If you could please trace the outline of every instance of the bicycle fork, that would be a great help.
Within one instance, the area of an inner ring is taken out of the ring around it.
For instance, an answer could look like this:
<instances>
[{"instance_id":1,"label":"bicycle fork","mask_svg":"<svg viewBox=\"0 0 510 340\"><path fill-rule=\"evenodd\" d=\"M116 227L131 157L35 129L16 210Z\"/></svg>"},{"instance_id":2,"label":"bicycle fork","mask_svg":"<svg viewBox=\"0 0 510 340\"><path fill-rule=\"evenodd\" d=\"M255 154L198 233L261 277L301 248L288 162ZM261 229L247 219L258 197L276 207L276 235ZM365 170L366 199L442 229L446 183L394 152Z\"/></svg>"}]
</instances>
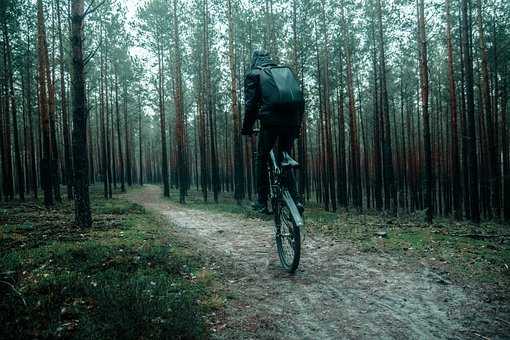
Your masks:
<instances>
[{"instance_id":1,"label":"bicycle fork","mask_svg":"<svg viewBox=\"0 0 510 340\"><path fill-rule=\"evenodd\" d=\"M295 222L297 227L301 229L302 228L304 224L303 219L295 203L288 190L283 190L282 195L283 199L286 203Z\"/></svg>"}]
</instances>

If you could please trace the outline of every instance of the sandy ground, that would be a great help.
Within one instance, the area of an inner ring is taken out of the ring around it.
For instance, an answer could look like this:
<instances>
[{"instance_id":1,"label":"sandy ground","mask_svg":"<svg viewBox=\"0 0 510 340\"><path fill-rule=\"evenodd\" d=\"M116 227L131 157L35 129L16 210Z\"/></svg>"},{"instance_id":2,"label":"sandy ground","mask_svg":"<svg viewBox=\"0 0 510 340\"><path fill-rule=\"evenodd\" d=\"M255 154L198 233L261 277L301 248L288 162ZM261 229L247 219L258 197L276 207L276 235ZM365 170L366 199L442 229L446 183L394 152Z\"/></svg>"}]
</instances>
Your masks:
<instances>
[{"instance_id":1,"label":"sandy ground","mask_svg":"<svg viewBox=\"0 0 510 340\"><path fill-rule=\"evenodd\" d=\"M386 255L359 252L353 245L346 242L334 242L317 235L307 235L303 247L301 264L296 275L289 275L281 269L274 245L271 222L245 218L239 215L196 210L161 199L161 189L156 186L146 186L143 190L129 193L127 198L167 217L176 228L178 235L189 241L195 249L219 275L228 296L224 312L219 315L212 336L221 339L434 339L479 339L510 338L510 323L497 312L498 308L471 289L450 282L426 267L413 265L404 260Z\"/></svg>"}]
</instances>

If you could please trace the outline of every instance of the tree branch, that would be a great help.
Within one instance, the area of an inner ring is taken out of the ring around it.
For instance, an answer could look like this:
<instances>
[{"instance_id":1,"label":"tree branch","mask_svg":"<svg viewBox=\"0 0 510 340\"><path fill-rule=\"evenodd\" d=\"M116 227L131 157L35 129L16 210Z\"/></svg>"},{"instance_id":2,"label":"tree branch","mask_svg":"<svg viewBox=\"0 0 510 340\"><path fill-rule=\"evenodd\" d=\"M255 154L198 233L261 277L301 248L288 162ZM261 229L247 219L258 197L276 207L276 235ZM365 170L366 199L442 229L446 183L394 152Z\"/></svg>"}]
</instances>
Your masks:
<instances>
[{"instance_id":1,"label":"tree branch","mask_svg":"<svg viewBox=\"0 0 510 340\"><path fill-rule=\"evenodd\" d=\"M84 13L83 16L84 17L89 16L87 15L91 14L101 7L106 1L107 0L104 0L96 6L92 8L92 7L95 2L95 0L92 0L87 8Z\"/></svg>"},{"instance_id":2,"label":"tree branch","mask_svg":"<svg viewBox=\"0 0 510 340\"><path fill-rule=\"evenodd\" d=\"M93 57L94 57L101 46L99 44L95 49L94 51L84 58L84 66L86 66Z\"/></svg>"}]
</instances>

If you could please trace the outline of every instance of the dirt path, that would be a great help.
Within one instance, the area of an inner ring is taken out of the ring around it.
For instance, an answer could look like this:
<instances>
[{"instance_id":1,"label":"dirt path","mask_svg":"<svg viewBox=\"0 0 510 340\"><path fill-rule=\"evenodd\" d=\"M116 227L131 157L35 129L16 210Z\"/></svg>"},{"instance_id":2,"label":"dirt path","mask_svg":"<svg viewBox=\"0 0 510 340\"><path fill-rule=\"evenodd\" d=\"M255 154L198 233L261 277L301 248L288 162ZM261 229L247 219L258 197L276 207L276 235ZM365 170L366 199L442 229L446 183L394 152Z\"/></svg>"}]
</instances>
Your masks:
<instances>
[{"instance_id":1,"label":"dirt path","mask_svg":"<svg viewBox=\"0 0 510 340\"><path fill-rule=\"evenodd\" d=\"M317 236L308 235L305 241L300 269L294 276L289 276L280 269L272 237L272 228L270 222L247 218L237 215L195 210L161 200L159 187L147 186L143 190L128 194L129 199L166 216L177 227L178 233L195 244L198 251L207 256L210 262L221 264L218 270L227 290L234 298L227 301L224 322L214 334L219 338L330 339L388 338L411 339L452 338L483 338L487 336L505 337L501 328L494 329L495 312L492 306L464 289L446 281L426 267L414 268L386 255L361 253L347 243L332 242Z\"/></svg>"}]
</instances>

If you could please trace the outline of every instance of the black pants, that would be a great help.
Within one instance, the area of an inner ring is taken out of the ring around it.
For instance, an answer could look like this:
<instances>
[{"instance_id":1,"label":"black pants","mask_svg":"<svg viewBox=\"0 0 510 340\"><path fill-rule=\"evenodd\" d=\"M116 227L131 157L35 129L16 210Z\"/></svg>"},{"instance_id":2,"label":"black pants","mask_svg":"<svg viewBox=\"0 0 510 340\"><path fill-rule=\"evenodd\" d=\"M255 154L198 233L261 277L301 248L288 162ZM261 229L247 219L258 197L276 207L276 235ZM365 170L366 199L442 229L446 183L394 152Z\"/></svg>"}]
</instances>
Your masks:
<instances>
[{"instance_id":1,"label":"black pants","mask_svg":"<svg viewBox=\"0 0 510 340\"><path fill-rule=\"evenodd\" d=\"M290 154L292 149L293 143L297 135L297 129L292 127L274 126L263 125L259 135L256 169L256 172L258 198L259 202L263 203L267 202L269 191L268 166L270 150L277 144L277 150L281 152L286 152ZM298 200L295 180L293 171L290 171L289 179L287 177L287 186L292 196L296 200Z\"/></svg>"}]
</instances>

